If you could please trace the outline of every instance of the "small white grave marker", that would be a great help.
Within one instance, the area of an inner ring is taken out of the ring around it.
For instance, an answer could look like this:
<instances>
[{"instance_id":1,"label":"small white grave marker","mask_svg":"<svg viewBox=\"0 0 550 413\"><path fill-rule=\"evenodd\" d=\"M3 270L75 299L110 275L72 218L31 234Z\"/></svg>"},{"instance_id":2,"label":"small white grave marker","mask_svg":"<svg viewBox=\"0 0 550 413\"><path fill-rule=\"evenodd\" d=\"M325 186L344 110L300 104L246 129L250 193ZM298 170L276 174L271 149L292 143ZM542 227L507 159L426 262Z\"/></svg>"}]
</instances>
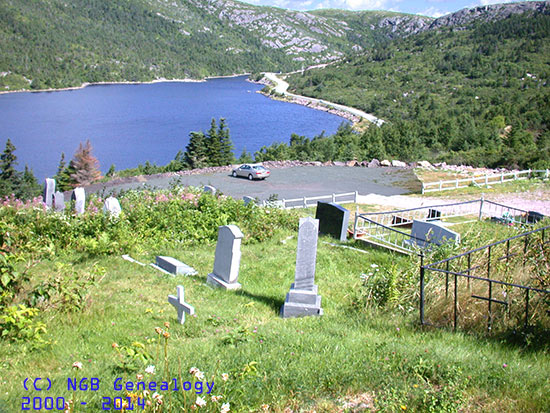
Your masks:
<instances>
[{"instance_id":1,"label":"small white grave marker","mask_svg":"<svg viewBox=\"0 0 550 413\"><path fill-rule=\"evenodd\" d=\"M177 289L177 297L172 295L168 295L168 302L173 305L176 309L178 314L178 319L179 323L183 325L185 321L185 313L190 315L194 315L195 313L194 307L185 302L184 297L184 287L178 284Z\"/></svg>"}]
</instances>

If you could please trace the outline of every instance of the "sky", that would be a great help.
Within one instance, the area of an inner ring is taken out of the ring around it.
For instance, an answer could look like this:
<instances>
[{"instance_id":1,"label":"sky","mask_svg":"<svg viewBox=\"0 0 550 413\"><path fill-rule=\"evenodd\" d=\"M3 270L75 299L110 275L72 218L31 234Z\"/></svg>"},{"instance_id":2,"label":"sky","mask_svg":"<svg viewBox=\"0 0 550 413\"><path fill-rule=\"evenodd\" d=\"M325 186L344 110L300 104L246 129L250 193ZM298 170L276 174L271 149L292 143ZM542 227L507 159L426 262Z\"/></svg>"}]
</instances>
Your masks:
<instances>
[{"instance_id":1,"label":"sky","mask_svg":"<svg viewBox=\"0 0 550 413\"><path fill-rule=\"evenodd\" d=\"M271 6L295 10L310 10L326 8L332 8L352 10L382 10L416 14L434 17L438 17L466 8L501 3L510 3L517 2L517 0L241 0L251 4Z\"/></svg>"}]
</instances>

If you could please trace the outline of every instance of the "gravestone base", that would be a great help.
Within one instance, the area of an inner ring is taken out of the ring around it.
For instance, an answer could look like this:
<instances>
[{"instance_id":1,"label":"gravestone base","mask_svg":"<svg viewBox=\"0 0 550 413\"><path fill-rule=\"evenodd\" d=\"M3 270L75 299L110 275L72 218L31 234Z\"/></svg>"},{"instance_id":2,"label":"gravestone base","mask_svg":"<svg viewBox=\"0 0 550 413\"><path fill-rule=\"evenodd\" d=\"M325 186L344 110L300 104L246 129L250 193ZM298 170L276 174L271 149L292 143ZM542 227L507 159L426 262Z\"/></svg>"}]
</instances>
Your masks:
<instances>
[{"instance_id":1,"label":"gravestone base","mask_svg":"<svg viewBox=\"0 0 550 413\"><path fill-rule=\"evenodd\" d=\"M294 288L294 283L293 283L290 290L287 294L285 302L281 308L281 317L286 318L308 316L319 316L323 315L323 310L321 307L321 297L317 293L318 289L317 285L314 285L312 290L303 290Z\"/></svg>"},{"instance_id":2,"label":"gravestone base","mask_svg":"<svg viewBox=\"0 0 550 413\"><path fill-rule=\"evenodd\" d=\"M162 269L172 274L177 275L196 275L197 271L193 268L178 260L174 258L165 256L156 256L156 265Z\"/></svg>"},{"instance_id":3,"label":"gravestone base","mask_svg":"<svg viewBox=\"0 0 550 413\"><path fill-rule=\"evenodd\" d=\"M218 277L215 274L211 273L207 276L207 284L217 288L222 288L228 290L237 290L241 288L241 284L237 282L229 283Z\"/></svg>"}]
</instances>

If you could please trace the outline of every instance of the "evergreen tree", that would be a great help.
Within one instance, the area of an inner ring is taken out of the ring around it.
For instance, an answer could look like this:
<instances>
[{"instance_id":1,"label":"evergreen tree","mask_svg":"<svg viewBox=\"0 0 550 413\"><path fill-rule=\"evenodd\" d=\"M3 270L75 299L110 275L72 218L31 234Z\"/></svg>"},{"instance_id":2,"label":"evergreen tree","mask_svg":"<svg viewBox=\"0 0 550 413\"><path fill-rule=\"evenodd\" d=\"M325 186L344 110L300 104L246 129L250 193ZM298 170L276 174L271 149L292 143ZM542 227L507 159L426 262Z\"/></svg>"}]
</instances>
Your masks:
<instances>
[{"instance_id":1,"label":"evergreen tree","mask_svg":"<svg viewBox=\"0 0 550 413\"><path fill-rule=\"evenodd\" d=\"M0 196L5 196L16 192L20 184L21 178L20 173L14 168L17 164L17 158L14 152L16 148L8 137L4 151L0 157Z\"/></svg>"},{"instance_id":2,"label":"evergreen tree","mask_svg":"<svg viewBox=\"0 0 550 413\"><path fill-rule=\"evenodd\" d=\"M112 164L109 169L106 175L108 177L113 177L115 175L116 171L115 165L113 164Z\"/></svg>"},{"instance_id":3,"label":"evergreen tree","mask_svg":"<svg viewBox=\"0 0 550 413\"><path fill-rule=\"evenodd\" d=\"M190 132L190 141L186 147L186 151L184 155L185 161L188 166L192 169L201 168L207 166L208 155L207 142L207 138L203 132Z\"/></svg>"},{"instance_id":4,"label":"evergreen tree","mask_svg":"<svg viewBox=\"0 0 550 413\"><path fill-rule=\"evenodd\" d=\"M72 185L75 187L85 185L89 185L101 178L101 173L99 170L99 161L92 154L92 147L90 142L88 139L85 144L80 143L79 147L75 153L74 157L70 164L74 171L70 176Z\"/></svg>"},{"instance_id":5,"label":"evergreen tree","mask_svg":"<svg viewBox=\"0 0 550 413\"><path fill-rule=\"evenodd\" d=\"M234 147L233 146L227 126L224 118L221 117L217 135L220 143L220 165L229 165L235 163L235 158L233 152Z\"/></svg>"},{"instance_id":6,"label":"evergreen tree","mask_svg":"<svg viewBox=\"0 0 550 413\"><path fill-rule=\"evenodd\" d=\"M251 154L250 153L246 151L246 147L244 147L242 152L240 156L237 161L237 162L242 164L247 163L251 163L254 161Z\"/></svg>"},{"instance_id":7,"label":"evergreen tree","mask_svg":"<svg viewBox=\"0 0 550 413\"><path fill-rule=\"evenodd\" d=\"M71 182L72 182L71 178L71 174L74 174L75 172L74 168L71 162L68 167L66 165L64 152L62 152L60 162L58 166L57 172L54 178L56 181L56 187L61 191L66 191L72 189Z\"/></svg>"},{"instance_id":8,"label":"evergreen tree","mask_svg":"<svg viewBox=\"0 0 550 413\"><path fill-rule=\"evenodd\" d=\"M221 165L222 160L221 157L221 148L220 139L218 133L218 129L216 123L216 121L213 117L211 121L211 126L207 133L207 137L206 144L207 148L208 166L216 166Z\"/></svg>"},{"instance_id":9,"label":"evergreen tree","mask_svg":"<svg viewBox=\"0 0 550 413\"><path fill-rule=\"evenodd\" d=\"M17 192L17 197L23 199L29 199L37 196L41 194L41 187L36 178L32 170L26 164L23 174L20 187Z\"/></svg>"}]
</instances>

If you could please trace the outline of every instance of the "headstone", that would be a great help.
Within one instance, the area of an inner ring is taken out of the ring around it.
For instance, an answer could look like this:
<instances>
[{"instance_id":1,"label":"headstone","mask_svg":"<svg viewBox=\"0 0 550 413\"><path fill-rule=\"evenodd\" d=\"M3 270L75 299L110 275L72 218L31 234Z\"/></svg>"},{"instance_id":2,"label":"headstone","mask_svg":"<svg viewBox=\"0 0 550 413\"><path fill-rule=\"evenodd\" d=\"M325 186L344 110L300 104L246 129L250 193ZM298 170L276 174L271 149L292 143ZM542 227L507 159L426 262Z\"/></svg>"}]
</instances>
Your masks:
<instances>
[{"instance_id":1,"label":"headstone","mask_svg":"<svg viewBox=\"0 0 550 413\"><path fill-rule=\"evenodd\" d=\"M346 241L350 212L350 211L335 203L333 203L318 201L317 205L315 218L319 220L319 230L320 234L330 235L341 241Z\"/></svg>"},{"instance_id":2,"label":"headstone","mask_svg":"<svg viewBox=\"0 0 550 413\"><path fill-rule=\"evenodd\" d=\"M54 207L56 211L63 211L66 207L65 203L64 194L63 192L57 191L54 195Z\"/></svg>"},{"instance_id":3,"label":"headstone","mask_svg":"<svg viewBox=\"0 0 550 413\"><path fill-rule=\"evenodd\" d=\"M178 316L178 320L180 324L184 324L185 320L185 314L194 315L195 311L194 307L185 302L184 297L184 287L178 284L177 289L177 297L172 295L168 295L168 302L176 308Z\"/></svg>"},{"instance_id":4,"label":"headstone","mask_svg":"<svg viewBox=\"0 0 550 413\"><path fill-rule=\"evenodd\" d=\"M75 188L73 192L73 196L75 200L75 209L76 213L80 215L80 214L84 213L85 209L85 192L84 188L78 187L76 188Z\"/></svg>"},{"instance_id":5,"label":"headstone","mask_svg":"<svg viewBox=\"0 0 550 413\"><path fill-rule=\"evenodd\" d=\"M121 211L121 207L119 201L115 198L111 196L106 199L104 204L103 211L105 213L109 213L111 216L118 217Z\"/></svg>"},{"instance_id":6,"label":"headstone","mask_svg":"<svg viewBox=\"0 0 550 413\"><path fill-rule=\"evenodd\" d=\"M156 256L156 265L159 267L172 274L179 275L179 274L188 275L196 275L197 271L193 268L178 260L174 258L165 256Z\"/></svg>"},{"instance_id":7,"label":"headstone","mask_svg":"<svg viewBox=\"0 0 550 413\"><path fill-rule=\"evenodd\" d=\"M291 286L290 290L286 297L285 302L281 308L281 316L284 318L306 316L319 316L323 314L321 306L321 297L317 295L318 287L314 283L319 222L318 219L309 218L301 218L299 228L295 275L295 281Z\"/></svg>"},{"instance_id":8,"label":"headstone","mask_svg":"<svg viewBox=\"0 0 550 413\"><path fill-rule=\"evenodd\" d=\"M44 196L44 202L48 208L52 207L53 202L53 198L55 190L55 180L50 178L46 178L45 180L44 193L43 198Z\"/></svg>"},{"instance_id":9,"label":"headstone","mask_svg":"<svg viewBox=\"0 0 550 413\"><path fill-rule=\"evenodd\" d=\"M232 290L241 288L241 284L237 282L239 271L241 252L240 248L243 235L240 229L234 225L219 226L218 238L215 255L215 259L213 272L208 275L206 282L214 286Z\"/></svg>"},{"instance_id":10,"label":"headstone","mask_svg":"<svg viewBox=\"0 0 550 413\"><path fill-rule=\"evenodd\" d=\"M457 233L448 229L436 222L429 222L414 220L411 231L412 241L422 248L427 247L431 243L437 245L441 245L446 242L453 241L456 243L460 243L460 234Z\"/></svg>"},{"instance_id":11,"label":"headstone","mask_svg":"<svg viewBox=\"0 0 550 413\"><path fill-rule=\"evenodd\" d=\"M546 218L546 216L538 212L534 211L528 211L527 216L527 222L530 223L536 223Z\"/></svg>"},{"instance_id":12,"label":"headstone","mask_svg":"<svg viewBox=\"0 0 550 413\"><path fill-rule=\"evenodd\" d=\"M244 196L243 199L245 205L249 205L247 204L252 203L255 204L256 203L256 199L253 197L248 196Z\"/></svg>"},{"instance_id":13,"label":"headstone","mask_svg":"<svg viewBox=\"0 0 550 413\"><path fill-rule=\"evenodd\" d=\"M215 195L216 193L216 188L212 186L206 185L204 187L204 192L209 193L212 195Z\"/></svg>"}]
</instances>

